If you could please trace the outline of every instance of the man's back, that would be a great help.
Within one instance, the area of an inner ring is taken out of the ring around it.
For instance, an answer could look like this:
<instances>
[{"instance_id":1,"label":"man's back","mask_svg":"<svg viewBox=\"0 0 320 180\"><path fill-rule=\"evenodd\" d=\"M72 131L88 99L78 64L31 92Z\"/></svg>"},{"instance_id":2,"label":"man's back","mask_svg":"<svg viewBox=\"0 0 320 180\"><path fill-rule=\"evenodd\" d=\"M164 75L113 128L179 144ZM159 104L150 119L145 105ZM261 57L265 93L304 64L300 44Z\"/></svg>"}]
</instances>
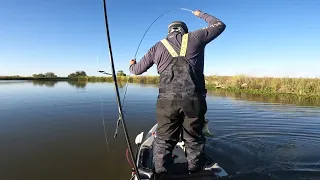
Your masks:
<instances>
[{"instance_id":1,"label":"man's back","mask_svg":"<svg viewBox=\"0 0 320 180\"><path fill-rule=\"evenodd\" d=\"M205 45L198 40L193 34L191 31L189 34L188 44L186 54L186 58L193 67L198 70L203 71L204 51ZM169 53L161 42L159 42L155 45L157 50L157 51L155 55L155 60L156 60L155 64L157 64L159 74L165 69L170 62L171 58L171 57L170 53ZM173 32L168 35L165 39L167 39L170 44L174 49L176 52L180 52L181 45L183 33Z\"/></svg>"},{"instance_id":2,"label":"man's back","mask_svg":"<svg viewBox=\"0 0 320 180\"><path fill-rule=\"evenodd\" d=\"M210 24L206 27L189 33L187 26L182 22L176 21L171 23L168 28L169 33L166 38L156 43L138 63L134 64L135 61L131 62L130 71L134 74L138 75L148 70L154 64L156 64L160 75L159 86L159 93L156 106L157 135L153 143L153 153L155 173L159 174L167 172L174 160L172 157L172 151L179 140L181 134L186 146L186 151L188 163L188 172L196 172L202 170L205 163L203 156L203 152L205 141L202 131L205 121L205 115L207 110L205 83L203 72L204 64L204 49L206 45L222 33L226 26L216 18L200 11L195 11L194 14L203 19Z\"/></svg>"},{"instance_id":3,"label":"man's back","mask_svg":"<svg viewBox=\"0 0 320 180\"><path fill-rule=\"evenodd\" d=\"M204 61L204 50L206 45L221 34L225 28L225 24L216 18L210 15L201 12L199 17L205 20L208 24L208 26L189 33L188 45L187 49L186 58L193 67L203 73ZM139 75L143 73L149 69L153 64L157 65L158 72L159 74L167 67L171 60L171 55L166 49L163 44L159 40L154 46L150 48L147 54L136 64L130 65L130 71L134 74ZM180 52L181 43L182 37L184 33L174 32L168 34L166 38L170 44L176 52Z\"/></svg>"}]
</instances>

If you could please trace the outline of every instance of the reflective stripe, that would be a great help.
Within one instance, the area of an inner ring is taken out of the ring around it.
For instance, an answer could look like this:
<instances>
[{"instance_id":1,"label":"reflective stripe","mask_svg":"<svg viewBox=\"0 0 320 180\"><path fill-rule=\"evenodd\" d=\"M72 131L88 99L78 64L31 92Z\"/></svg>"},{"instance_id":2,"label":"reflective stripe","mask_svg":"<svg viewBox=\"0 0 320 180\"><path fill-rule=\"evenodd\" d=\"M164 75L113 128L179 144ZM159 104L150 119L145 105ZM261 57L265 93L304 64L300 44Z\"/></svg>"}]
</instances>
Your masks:
<instances>
[{"instance_id":1,"label":"reflective stripe","mask_svg":"<svg viewBox=\"0 0 320 180\"><path fill-rule=\"evenodd\" d=\"M180 52L180 56L185 56L186 54L186 52L188 44L188 33L187 33L183 35L182 40ZM178 55L166 39L165 39L161 40L161 41L166 48L172 56L173 57L178 57Z\"/></svg>"},{"instance_id":2,"label":"reflective stripe","mask_svg":"<svg viewBox=\"0 0 320 180\"><path fill-rule=\"evenodd\" d=\"M186 54L187 47L188 43L188 33L187 33L183 35L181 47L180 54L180 56L185 56Z\"/></svg>"},{"instance_id":3,"label":"reflective stripe","mask_svg":"<svg viewBox=\"0 0 320 180\"><path fill-rule=\"evenodd\" d=\"M166 39L165 39L161 40L161 41L166 48L172 56L173 57L178 57L178 55L169 43Z\"/></svg>"}]
</instances>

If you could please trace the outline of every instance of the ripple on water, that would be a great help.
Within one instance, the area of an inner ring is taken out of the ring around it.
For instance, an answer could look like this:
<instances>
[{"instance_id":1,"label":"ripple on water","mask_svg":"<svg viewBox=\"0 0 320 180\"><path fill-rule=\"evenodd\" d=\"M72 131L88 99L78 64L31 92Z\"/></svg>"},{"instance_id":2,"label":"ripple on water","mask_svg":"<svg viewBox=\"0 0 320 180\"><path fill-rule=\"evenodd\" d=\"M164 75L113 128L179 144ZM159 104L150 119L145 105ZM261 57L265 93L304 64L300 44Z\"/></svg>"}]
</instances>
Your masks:
<instances>
[{"instance_id":1,"label":"ripple on water","mask_svg":"<svg viewBox=\"0 0 320 180\"><path fill-rule=\"evenodd\" d=\"M208 103L208 110L207 115L210 129L216 136L208 142L210 146L220 152L220 157L226 157L231 156L231 159L226 166L241 172L250 172L255 171L261 174L265 171L278 170L289 170L303 173L308 172L320 172L319 162L320 158L318 151L320 151L320 112L318 108L302 107L298 107L290 105L273 104L269 104L254 102L237 101L224 98L216 98ZM280 176L275 174L275 178Z\"/></svg>"},{"instance_id":2,"label":"ripple on water","mask_svg":"<svg viewBox=\"0 0 320 180\"><path fill-rule=\"evenodd\" d=\"M18 177L12 179L18 179L34 172L34 179L55 178L47 174L54 174L70 179L77 179L85 177L108 179L130 179L130 167L124 168L127 164L125 156L125 142L121 132L118 139L113 138L118 112L113 84L88 84L81 90L67 84L58 82L53 88L47 88L25 83L10 85L2 85L8 88L0 88L0 133L4 141L0 141L0 154L4 154L3 166L6 172L5 177ZM265 103L241 100L217 96L208 96L208 109L206 117L209 121L209 127L215 136L207 141L211 151L210 155L223 167L230 173L239 173L238 179L250 180L277 179L320 179L320 108L312 107L304 107L274 103ZM155 122L156 88L148 87L142 87L130 84L124 108L130 134L136 135L142 131L147 132ZM102 122L101 102L106 125L110 148L116 150L110 155L106 149ZM105 155L108 155L108 160L104 159ZM83 171L78 169L83 167Z\"/></svg>"}]
</instances>

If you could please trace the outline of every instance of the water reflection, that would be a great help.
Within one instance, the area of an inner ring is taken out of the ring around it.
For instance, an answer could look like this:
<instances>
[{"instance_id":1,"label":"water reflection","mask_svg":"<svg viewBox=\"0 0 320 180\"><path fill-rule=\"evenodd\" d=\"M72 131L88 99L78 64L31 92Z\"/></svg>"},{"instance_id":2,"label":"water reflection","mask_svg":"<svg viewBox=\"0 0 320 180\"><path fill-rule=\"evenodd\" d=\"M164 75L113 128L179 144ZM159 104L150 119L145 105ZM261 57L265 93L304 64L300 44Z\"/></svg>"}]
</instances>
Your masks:
<instances>
[{"instance_id":1,"label":"water reflection","mask_svg":"<svg viewBox=\"0 0 320 180\"><path fill-rule=\"evenodd\" d=\"M118 86L118 88L125 88L126 84L125 82L117 82Z\"/></svg>"},{"instance_id":2,"label":"water reflection","mask_svg":"<svg viewBox=\"0 0 320 180\"><path fill-rule=\"evenodd\" d=\"M126 145L123 133L119 133L118 138L113 137L115 130L115 122L118 116L113 83L97 82L53 82L54 90L45 87L51 83L25 81L15 84L11 83L0 87L0 145L1 149L0 174L1 180L21 179L26 178L36 180L56 180L58 176L64 179L95 179L126 180L130 179L131 169L126 160ZM320 179L320 128L320 112L318 108L309 108L263 103L249 103L222 97L226 96L235 99L244 99L253 101L299 103L291 96L270 96L252 95L243 93L217 92L209 91L208 96L208 111L209 127L215 136L207 141L212 150L211 156L228 172L240 174L235 179L251 180L276 179ZM149 85L129 84L125 108L127 123L130 137L134 137L142 131L146 133L155 122L155 109L157 89L156 85ZM106 122L106 128L107 144L103 128L102 118ZM118 83L120 91L124 91L126 83ZM306 105L311 105L314 101L305 101ZM77 88L84 88L79 94Z\"/></svg>"},{"instance_id":3,"label":"water reflection","mask_svg":"<svg viewBox=\"0 0 320 180\"><path fill-rule=\"evenodd\" d=\"M78 89L82 89L86 87L88 82L86 81L67 81L69 85Z\"/></svg>"},{"instance_id":4,"label":"water reflection","mask_svg":"<svg viewBox=\"0 0 320 180\"><path fill-rule=\"evenodd\" d=\"M252 94L240 92L236 92L218 91L208 91L208 96L218 96L231 97L237 99L241 99L251 101L263 102L268 103L273 103L290 104L294 104L300 106L320 106L320 98L318 97L301 97L293 95L266 95Z\"/></svg>"},{"instance_id":5,"label":"water reflection","mask_svg":"<svg viewBox=\"0 0 320 180\"><path fill-rule=\"evenodd\" d=\"M320 97L304 97L293 95L265 95L253 94L241 92L232 92L217 90L209 90L207 94L208 97L213 96L217 96L230 97L235 99L239 99L243 100L270 103L285 104L289 104L301 106L320 106ZM104 82L72 81L66 81L69 85L78 89L85 89L88 83L94 84L99 83L106 83L114 85L114 82ZM43 86L52 88L60 81L51 81L33 80L32 82L34 86ZM28 83L28 81L6 81L0 83L0 85L14 84L21 83ZM125 91L126 83L124 82L118 82L119 91L122 93ZM142 88L147 87L151 87L158 88L158 86L154 84L134 84L135 86L139 86ZM129 90L131 85L130 84L128 88Z\"/></svg>"},{"instance_id":6,"label":"water reflection","mask_svg":"<svg viewBox=\"0 0 320 180\"><path fill-rule=\"evenodd\" d=\"M144 87L151 87L158 88L158 85L156 84L142 84L139 86Z\"/></svg>"},{"instance_id":7,"label":"water reflection","mask_svg":"<svg viewBox=\"0 0 320 180\"><path fill-rule=\"evenodd\" d=\"M99 82L83 81L67 81L69 85L78 89L81 88L85 88L89 82L91 84L102 83L108 83L106 82ZM125 88L125 83L121 82L118 82L118 86L120 90L120 91Z\"/></svg>"},{"instance_id":8,"label":"water reflection","mask_svg":"<svg viewBox=\"0 0 320 180\"><path fill-rule=\"evenodd\" d=\"M58 81L52 81L54 80L50 81L45 81L37 80L33 80L32 82L34 86L44 86L52 88L53 87L57 84Z\"/></svg>"}]
</instances>

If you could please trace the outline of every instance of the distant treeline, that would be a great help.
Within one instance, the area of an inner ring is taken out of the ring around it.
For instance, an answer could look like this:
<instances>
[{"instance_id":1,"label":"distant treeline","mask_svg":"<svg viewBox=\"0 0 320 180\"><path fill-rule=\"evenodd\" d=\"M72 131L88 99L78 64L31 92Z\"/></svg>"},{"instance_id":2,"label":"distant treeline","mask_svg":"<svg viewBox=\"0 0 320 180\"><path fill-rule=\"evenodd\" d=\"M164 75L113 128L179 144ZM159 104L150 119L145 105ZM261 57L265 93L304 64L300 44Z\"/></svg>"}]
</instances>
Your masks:
<instances>
[{"instance_id":1,"label":"distant treeline","mask_svg":"<svg viewBox=\"0 0 320 180\"><path fill-rule=\"evenodd\" d=\"M83 71L76 71L76 72L69 74L68 77L58 77L55 73L51 72L41 73L37 74L33 74L32 76L25 77L27 76L22 77L24 76L15 75L17 76L0 76L0 80L68 80L79 77L83 76L87 76L87 74Z\"/></svg>"},{"instance_id":2,"label":"distant treeline","mask_svg":"<svg viewBox=\"0 0 320 180\"><path fill-rule=\"evenodd\" d=\"M288 94L302 96L315 96L320 97L320 78L283 78L261 77L253 77L238 75L240 76L206 76L206 85L207 89L217 89L226 91L241 92L245 92L253 94L262 94L266 95L271 94ZM44 73L45 77L39 77L37 76L29 77L12 76L8 77L0 77L0 80L13 80L17 79L22 80L34 79L53 80L84 81L89 82L113 82L113 78L110 76L103 76L99 77L95 76L89 76L83 71L79 71L70 74L68 77L55 77L50 74ZM159 76L135 76L127 77L122 71L118 71L117 76L117 81L120 82L139 83L146 84L159 84Z\"/></svg>"},{"instance_id":3,"label":"distant treeline","mask_svg":"<svg viewBox=\"0 0 320 180\"><path fill-rule=\"evenodd\" d=\"M308 96L320 96L320 78L283 78L261 77L237 76L205 76L206 84L207 89L217 89L230 91L237 92L247 92L253 94L288 94ZM119 76L117 78L118 82L142 83L143 84L159 84L159 76L133 76L129 77ZM113 82L113 77L102 77L86 76L84 77L79 77L73 80L95 82Z\"/></svg>"},{"instance_id":4,"label":"distant treeline","mask_svg":"<svg viewBox=\"0 0 320 180\"><path fill-rule=\"evenodd\" d=\"M0 76L0 80L67 80L70 78L64 77L30 77L14 76Z\"/></svg>"},{"instance_id":5,"label":"distant treeline","mask_svg":"<svg viewBox=\"0 0 320 180\"><path fill-rule=\"evenodd\" d=\"M206 84L209 89L223 89L231 91L244 92L255 94L292 94L297 95L316 96L320 96L320 78L285 78L263 77L256 77L244 76L240 75L238 76L206 76Z\"/></svg>"}]
</instances>

